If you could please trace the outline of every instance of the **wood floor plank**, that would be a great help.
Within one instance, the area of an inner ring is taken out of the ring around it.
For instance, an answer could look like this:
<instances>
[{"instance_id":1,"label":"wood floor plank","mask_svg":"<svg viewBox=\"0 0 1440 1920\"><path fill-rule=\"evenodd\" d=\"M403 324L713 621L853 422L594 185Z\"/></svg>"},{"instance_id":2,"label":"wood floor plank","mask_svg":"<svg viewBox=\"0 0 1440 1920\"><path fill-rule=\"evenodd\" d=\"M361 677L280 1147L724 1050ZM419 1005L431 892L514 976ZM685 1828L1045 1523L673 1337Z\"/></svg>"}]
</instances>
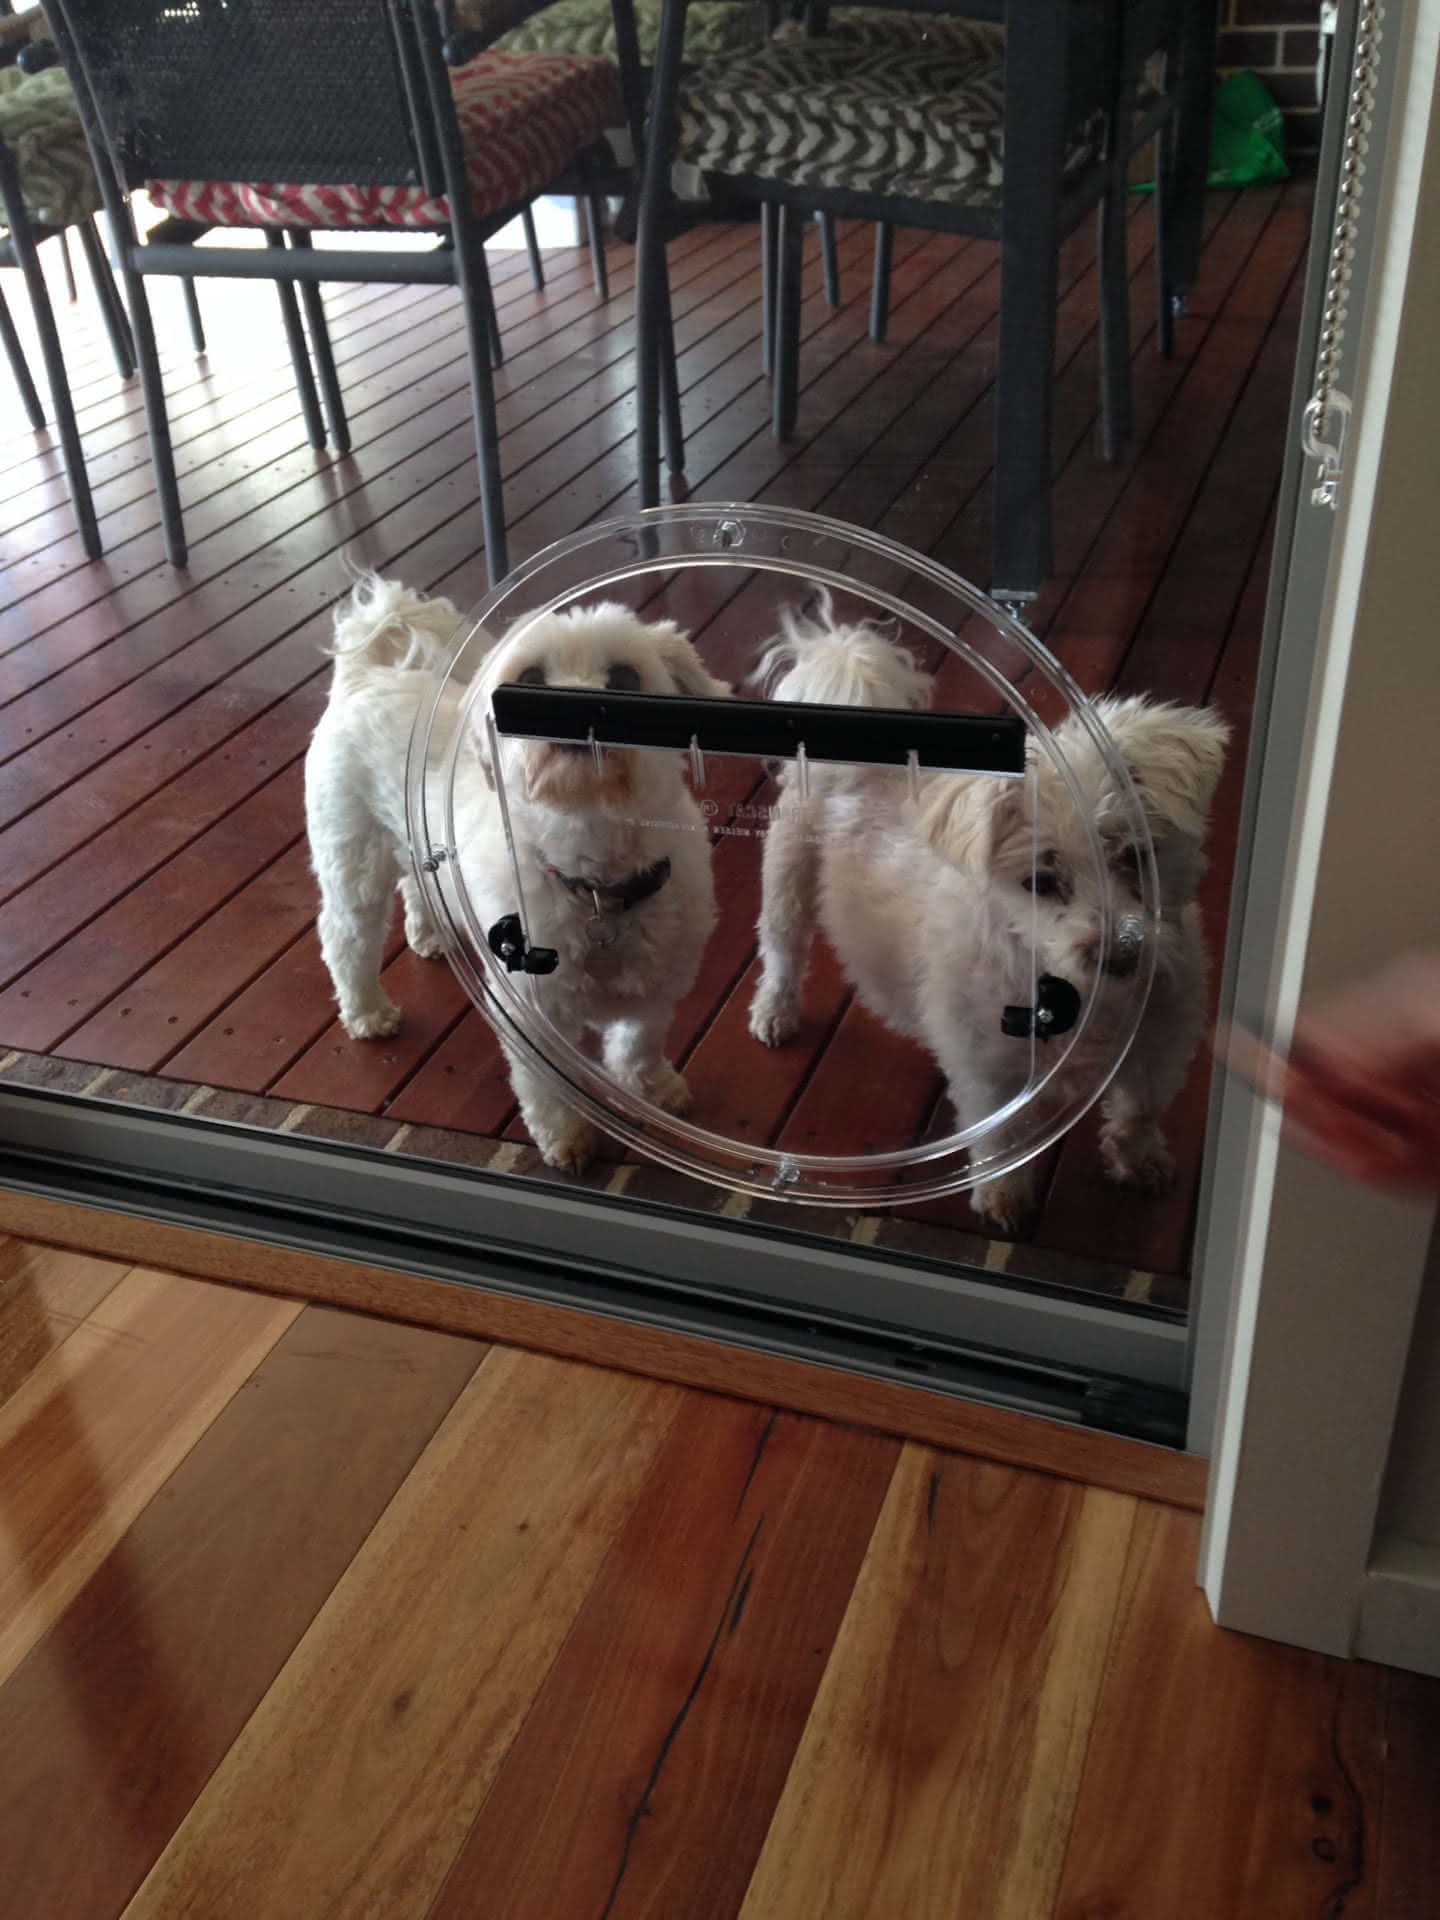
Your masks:
<instances>
[{"instance_id":1,"label":"wood floor plank","mask_svg":"<svg viewBox=\"0 0 1440 1920\"><path fill-rule=\"evenodd\" d=\"M1396 1670L1386 1674L1385 1775L1375 1920L1423 1920L1440 1912L1440 1679Z\"/></svg>"},{"instance_id":2,"label":"wood floor plank","mask_svg":"<svg viewBox=\"0 0 1440 1920\"><path fill-rule=\"evenodd\" d=\"M308 1916L343 1912L352 1920L417 1920L425 1914L635 1498L684 1397L680 1389L514 1353L494 1352L484 1362L129 1906L126 1920L232 1913Z\"/></svg>"},{"instance_id":3,"label":"wood floor plank","mask_svg":"<svg viewBox=\"0 0 1440 1920\"><path fill-rule=\"evenodd\" d=\"M897 1443L731 1401L691 1397L672 1429L629 1524L615 1546L469 1835L429 1920L550 1920L587 1914L617 1920L683 1914L685 1920L728 1920L738 1909L849 1597L899 1452Z\"/></svg>"},{"instance_id":4,"label":"wood floor plank","mask_svg":"<svg viewBox=\"0 0 1440 1920\"><path fill-rule=\"evenodd\" d=\"M0 1877L7 1920L116 1915L140 1884L486 1352L479 1342L312 1306L298 1317L39 1644L0 1690ZM64 1845L36 1847L40 1827L65 1836Z\"/></svg>"},{"instance_id":5,"label":"wood floor plank","mask_svg":"<svg viewBox=\"0 0 1440 1920\"><path fill-rule=\"evenodd\" d=\"M743 1920L952 1919L958 1911L995 1920L1041 1920L1050 1910L1084 1761L1090 1717L1100 1688L1136 1504L1126 1497L1040 1483L1012 1470L906 1448L742 1911Z\"/></svg>"},{"instance_id":6,"label":"wood floor plank","mask_svg":"<svg viewBox=\"0 0 1440 1920\"><path fill-rule=\"evenodd\" d=\"M0 1242L0 1401L2 1405L53 1349L62 1343L102 1302L129 1270L125 1265L64 1249L42 1247L11 1239Z\"/></svg>"},{"instance_id":7,"label":"wood floor plank","mask_svg":"<svg viewBox=\"0 0 1440 1920\"><path fill-rule=\"evenodd\" d=\"M1372 1833L1380 1803L1383 1732L1383 1674L1378 1670L1215 1629L1195 1580L1199 1519L1146 1505L1137 1517L1109 1668L1096 1716L1054 1920L1156 1920L1213 1920L1222 1915L1304 1920L1316 1915L1377 1916Z\"/></svg>"},{"instance_id":8,"label":"wood floor plank","mask_svg":"<svg viewBox=\"0 0 1440 1920\"><path fill-rule=\"evenodd\" d=\"M299 1313L299 1304L134 1268L0 1408L0 1679L10 1673L90 1575Z\"/></svg>"}]
</instances>

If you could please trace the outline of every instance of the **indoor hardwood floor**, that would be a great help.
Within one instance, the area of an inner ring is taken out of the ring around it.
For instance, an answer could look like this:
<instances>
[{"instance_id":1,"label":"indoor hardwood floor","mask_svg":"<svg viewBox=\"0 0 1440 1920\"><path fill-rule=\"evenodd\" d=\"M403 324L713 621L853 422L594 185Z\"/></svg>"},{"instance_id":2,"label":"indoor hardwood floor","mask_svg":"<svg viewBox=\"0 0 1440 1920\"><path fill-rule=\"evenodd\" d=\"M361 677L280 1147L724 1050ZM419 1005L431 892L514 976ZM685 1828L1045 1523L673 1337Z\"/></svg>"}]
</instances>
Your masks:
<instances>
[{"instance_id":1,"label":"indoor hardwood floor","mask_svg":"<svg viewBox=\"0 0 1440 1920\"><path fill-rule=\"evenodd\" d=\"M731 1920L1431 1920L1440 1907L1440 1684L1216 1632L1194 1585L1197 1517L1142 1500L638 1377L14 1241L0 1243L0 1874L5 1920Z\"/></svg>"},{"instance_id":2,"label":"indoor hardwood floor","mask_svg":"<svg viewBox=\"0 0 1440 1920\"><path fill-rule=\"evenodd\" d=\"M462 327L448 290L351 287L326 292L356 443L345 459L306 446L270 288L204 286L211 352L194 359L173 286L156 291L192 557L184 576L164 565L138 393L118 383L82 307L64 316L106 557L83 564L53 449L29 434L8 392L0 392L0 975L0 1076L514 1171L536 1170L495 1041L455 980L391 943L386 980L407 1021L393 1042L349 1042L338 1028L314 933L315 896L303 842L299 760L324 697L329 609L346 584L342 550L471 605L485 587ZM1034 628L1085 687L1216 702L1238 740L1219 798L1203 910L1213 946L1223 937L1308 230L1308 187L1301 183L1211 197L1203 265L1168 361L1155 354L1151 210L1137 198L1130 229L1136 414L1133 446L1111 467L1097 453L1096 278L1090 232L1066 243L1057 326L1055 573L1032 613ZM756 229L715 224L677 241L670 254L692 491L699 497L782 503L874 527L980 581L987 575L999 260L992 246L913 232L897 236L889 341L866 339L867 228L842 233L843 305L824 304L818 259L807 256L798 437L776 445L760 363ZM614 247L609 305L596 299L581 251L552 253L545 292L532 289L519 256L496 264L496 291L507 358L497 380L513 560L633 503L633 257ZM932 1062L870 1072L878 1030L832 966L816 966L798 1041L763 1059L742 1038L754 965L752 873L717 858L723 929L671 1038L710 1124L798 1152L856 1154L882 1125L889 1144L923 1139L942 1111ZM1209 1078L1199 1061L1172 1117L1179 1178L1164 1199L1118 1194L1098 1179L1095 1134L1085 1127L1042 1164L1042 1202L1012 1244L989 1244L968 1205L952 1200L857 1224L874 1242L1178 1308L1183 1306ZM742 594L737 605L699 609L703 643L745 670L768 628ZM724 1195L611 1159L593 1178L644 1197L717 1207ZM788 1225L854 1234L856 1219L788 1210Z\"/></svg>"}]
</instances>

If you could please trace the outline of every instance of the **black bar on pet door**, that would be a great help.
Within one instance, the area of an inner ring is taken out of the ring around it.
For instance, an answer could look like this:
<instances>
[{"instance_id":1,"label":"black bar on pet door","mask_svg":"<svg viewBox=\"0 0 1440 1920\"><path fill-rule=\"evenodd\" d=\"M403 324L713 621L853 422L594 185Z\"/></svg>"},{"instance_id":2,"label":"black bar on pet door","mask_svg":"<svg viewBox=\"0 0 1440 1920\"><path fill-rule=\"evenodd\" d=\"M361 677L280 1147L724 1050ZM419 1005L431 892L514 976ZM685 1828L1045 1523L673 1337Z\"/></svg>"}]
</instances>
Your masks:
<instances>
[{"instance_id":1,"label":"black bar on pet door","mask_svg":"<svg viewBox=\"0 0 1440 1920\"><path fill-rule=\"evenodd\" d=\"M685 750L695 746L705 755L793 759L802 747L808 761L864 766L894 766L1017 777L1024 775L1026 728L1021 718L749 700L715 700L626 692L601 692L511 684L498 687L491 698L495 728L501 736L573 744Z\"/></svg>"}]
</instances>

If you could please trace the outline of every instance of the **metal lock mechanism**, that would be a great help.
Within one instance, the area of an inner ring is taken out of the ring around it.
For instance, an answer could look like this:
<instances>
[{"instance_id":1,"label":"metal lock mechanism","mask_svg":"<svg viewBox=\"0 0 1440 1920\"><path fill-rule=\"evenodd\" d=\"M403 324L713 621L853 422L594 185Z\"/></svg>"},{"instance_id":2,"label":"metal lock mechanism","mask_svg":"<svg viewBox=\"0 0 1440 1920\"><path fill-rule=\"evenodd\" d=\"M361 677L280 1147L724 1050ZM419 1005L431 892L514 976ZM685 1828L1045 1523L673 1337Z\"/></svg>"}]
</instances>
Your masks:
<instances>
[{"instance_id":1,"label":"metal lock mechanism","mask_svg":"<svg viewBox=\"0 0 1440 1920\"><path fill-rule=\"evenodd\" d=\"M1040 977L1037 984L1035 1006L1012 1005L1002 1009L1001 1032L1013 1038L1036 1038L1046 1041L1073 1028L1079 1018L1082 1002L1078 989L1060 977L1046 974Z\"/></svg>"},{"instance_id":2,"label":"metal lock mechanism","mask_svg":"<svg viewBox=\"0 0 1440 1920\"><path fill-rule=\"evenodd\" d=\"M487 932L487 943L492 953L512 972L522 972L533 975L545 975L554 972L558 964L558 953L554 949L531 947L527 944L519 914L508 914L495 923Z\"/></svg>"}]
</instances>

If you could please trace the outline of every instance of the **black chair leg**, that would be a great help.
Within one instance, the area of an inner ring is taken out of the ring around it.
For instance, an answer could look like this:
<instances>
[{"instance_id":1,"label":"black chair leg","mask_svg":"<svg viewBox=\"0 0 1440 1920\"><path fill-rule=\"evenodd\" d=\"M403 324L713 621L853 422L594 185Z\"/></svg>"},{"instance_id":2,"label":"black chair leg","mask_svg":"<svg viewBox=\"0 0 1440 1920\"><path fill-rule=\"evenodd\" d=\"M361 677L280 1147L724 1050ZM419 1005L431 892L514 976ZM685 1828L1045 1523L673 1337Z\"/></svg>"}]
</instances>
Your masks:
<instances>
[{"instance_id":1,"label":"black chair leg","mask_svg":"<svg viewBox=\"0 0 1440 1920\"><path fill-rule=\"evenodd\" d=\"M600 195L591 194L584 197L584 215L595 289L602 304L609 299L608 269L604 244L603 204Z\"/></svg>"},{"instance_id":2,"label":"black chair leg","mask_svg":"<svg viewBox=\"0 0 1440 1920\"><path fill-rule=\"evenodd\" d=\"M533 284L537 291L543 291L546 283L543 260L531 204L527 203L523 208L520 215Z\"/></svg>"},{"instance_id":3,"label":"black chair leg","mask_svg":"<svg viewBox=\"0 0 1440 1920\"><path fill-rule=\"evenodd\" d=\"M477 295L483 306L486 338L492 369L497 369L503 365L504 353L493 289L488 272L488 261L482 245L478 250L478 256L474 268Z\"/></svg>"},{"instance_id":4,"label":"black chair leg","mask_svg":"<svg viewBox=\"0 0 1440 1920\"><path fill-rule=\"evenodd\" d=\"M278 277L275 281L302 413L310 443L318 451L326 446L326 435L311 363L305 339L294 282ZM267 248L284 251L285 233L281 228L269 227L264 229Z\"/></svg>"},{"instance_id":5,"label":"black chair leg","mask_svg":"<svg viewBox=\"0 0 1440 1920\"><path fill-rule=\"evenodd\" d=\"M658 506L660 498L660 429L666 323L669 307L666 232L670 203L675 104L681 68L685 14L683 7L661 8L653 68L648 137L644 140L637 222L636 309L636 420L637 488L641 508Z\"/></svg>"},{"instance_id":6,"label":"black chair leg","mask_svg":"<svg viewBox=\"0 0 1440 1920\"><path fill-rule=\"evenodd\" d=\"M1125 172L1122 166L1114 170L1099 208L1099 270L1102 456L1111 463L1118 460L1133 431L1132 372L1130 335Z\"/></svg>"},{"instance_id":7,"label":"black chair leg","mask_svg":"<svg viewBox=\"0 0 1440 1920\"><path fill-rule=\"evenodd\" d=\"M1157 350L1161 358L1170 359L1174 351L1174 321L1178 303L1174 267L1174 225L1175 144L1173 126L1165 124L1157 131L1154 143L1155 188L1153 197L1154 241L1157 311Z\"/></svg>"},{"instance_id":8,"label":"black chair leg","mask_svg":"<svg viewBox=\"0 0 1440 1920\"><path fill-rule=\"evenodd\" d=\"M683 473L685 456L684 437L672 310L668 282L663 283L660 334L661 358L660 377L660 402L666 463L672 473Z\"/></svg>"},{"instance_id":9,"label":"black chair leg","mask_svg":"<svg viewBox=\"0 0 1440 1920\"><path fill-rule=\"evenodd\" d=\"M893 225L887 221L876 222L869 331L871 340L878 344L884 344L888 328L891 270L893 250Z\"/></svg>"},{"instance_id":10,"label":"black chair leg","mask_svg":"<svg viewBox=\"0 0 1440 1920\"><path fill-rule=\"evenodd\" d=\"M761 203L762 337L762 372L768 376L774 372L777 254L779 227L779 209L775 203L765 201Z\"/></svg>"},{"instance_id":11,"label":"black chair leg","mask_svg":"<svg viewBox=\"0 0 1440 1920\"><path fill-rule=\"evenodd\" d=\"M457 276L467 322L467 351L475 419L482 519L488 573L492 586L508 572L508 551L499 450L499 433L491 361L489 282L484 263L482 243L457 227L454 238Z\"/></svg>"},{"instance_id":12,"label":"black chair leg","mask_svg":"<svg viewBox=\"0 0 1440 1920\"><path fill-rule=\"evenodd\" d=\"M45 427L45 414L25 357L9 308L0 293L0 339L31 425L37 432Z\"/></svg>"},{"instance_id":13,"label":"black chair leg","mask_svg":"<svg viewBox=\"0 0 1440 1920\"><path fill-rule=\"evenodd\" d=\"M125 288L134 338L167 555L171 565L183 570L188 557L158 351L148 298L142 277L127 266L124 270Z\"/></svg>"},{"instance_id":14,"label":"black chair leg","mask_svg":"<svg viewBox=\"0 0 1440 1920\"><path fill-rule=\"evenodd\" d=\"M194 279L186 277L182 284L190 332L195 352L199 355L206 352L206 340L198 297L198 290Z\"/></svg>"},{"instance_id":15,"label":"black chair leg","mask_svg":"<svg viewBox=\"0 0 1440 1920\"><path fill-rule=\"evenodd\" d=\"M67 234L62 231L59 236L61 255L68 302L75 304L79 296L71 255L69 250Z\"/></svg>"},{"instance_id":16,"label":"black chair leg","mask_svg":"<svg viewBox=\"0 0 1440 1920\"><path fill-rule=\"evenodd\" d=\"M1050 453L1059 249L1046 245L1042 234L1035 245L1017 249L1005 263L1000 296L992 595L1001 602L1016 603L1035 598L1051 569Z\"/></svg>"},{"instance_id":17,"label":"black chair leg","mask_svg":"<svg viewBox=\"0 0 1440 1920\"><path fill-rule=\"evenodd\" d=\"M92 220L80 223L78 233L121 380L131 379L135 372L134 345L127 318L97 231Z\"/></svg>"},{"instance_id":18,"label":"black chair leg","mask_svg":"<svg viewBox=\"0 0 1440 1920\"><path fill-rule=\"evenodd\" d=\"M3 198L5 219L10 228L13 256L25 279L42 355L73 506L84 551L91 560L100 557L102 547L59 335L45 278L8 151L4 152Z\"/></svg>"},{"instance_id":19,"label":"black chair leg","mask_svg":"<svg viewBox=\"0 0 1440 1920\"><path fill-rule=\"evenodd\" d=\"M803 213L796 207L784 204L778 209L779 217L773 393L773 430L775 438L783 443L794 438L798 403L798 372L802 270Z\"/></svg>"},{"instance_id":20,"label":"black chair leg","mask_svg":"<svg viewBox=\"0 0 1440 1920\"><path fill-rule=\"evenodd\" d=\"M320 388L332 443L339 454L347 454L351 448L351 438L328 328L321 286L317 281L304 280L299 283L300 297L318 372ZM297 228L288 231L292 249L304 251L312 250L312 237L307 229Z\"/></svg>"},{"instance_id":21,"label":"black chair leg","mask_svg":"<svg viewBox=\"0 0 1440 1920\"><path fill-rule=\"evenodd\" d=\"M822 211L816 215L819 228L825 298L828 305L837 309L841 303L841 291L836 230L834 217L831 213Z\"/></svg>"}]
</instances>

